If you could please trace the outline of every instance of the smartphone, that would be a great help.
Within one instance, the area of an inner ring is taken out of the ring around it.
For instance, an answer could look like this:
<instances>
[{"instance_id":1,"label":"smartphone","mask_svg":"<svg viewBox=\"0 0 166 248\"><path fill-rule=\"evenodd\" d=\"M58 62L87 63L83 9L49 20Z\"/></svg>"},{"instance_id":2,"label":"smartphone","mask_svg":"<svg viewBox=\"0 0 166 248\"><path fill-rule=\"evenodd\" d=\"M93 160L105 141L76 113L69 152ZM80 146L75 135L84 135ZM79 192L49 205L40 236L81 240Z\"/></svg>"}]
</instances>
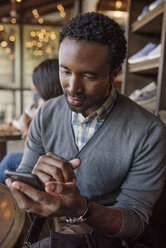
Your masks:
<instances>
[{"instance_id":1,"label":"smartphone","mask_svg":"<svg viewBox=\"0 0 166 248\"><path fill-rule=\"evenodd\" d=\"M5 170L5 175L11 179L13 181L20 181L25 183L39 190L44 191L45 191L44 189L44 185L41 181L36 175L29 173L25 172L21 172L15 171Z\"/></svg>"}]
</instances>

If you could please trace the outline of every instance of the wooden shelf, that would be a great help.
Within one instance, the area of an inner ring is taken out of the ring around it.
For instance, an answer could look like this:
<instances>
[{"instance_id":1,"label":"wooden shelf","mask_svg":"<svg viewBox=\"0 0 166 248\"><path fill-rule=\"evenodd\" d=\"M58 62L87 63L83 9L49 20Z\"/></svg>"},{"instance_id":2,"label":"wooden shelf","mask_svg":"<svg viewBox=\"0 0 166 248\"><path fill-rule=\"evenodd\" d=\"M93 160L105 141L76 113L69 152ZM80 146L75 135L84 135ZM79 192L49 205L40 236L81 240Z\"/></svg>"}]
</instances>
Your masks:
<instances>
[{"instance_id":1,"label":"wooden shelf","mask_svg":"<svg viewBox=\"0 0 166 248\"><path fill-rule=\"evenodd\" d=\"M137 21L136 20L133 24L132 22L131 28L131 31L134 32L138 31L147 24L149 23L160 15L163 14L164 8L164 1L162 2L154 9L148 12L147 13L141 20Z\"/></svg>"},{"instance_id":2,"label":"wooden shelf","mask_svg":"<svg viewBox=\"0 0 166 248\"><path fill-rule=\"evenodd\" d=\"M156 73L156 70L153 69L158 69L159 65L159 58L155 58L157 59L148 60L138 63L132 64L128 64L128 71L133 73L139 72L150 71L148 72L152 74Z\"/></svg>"},{"instance_id":3,"label":"wooden shelf","mask_svg":"<svg viewBox=\"0 0 166 248\"><path fill-rule=\"evenodd\" d=\"M128 58L134 54L147 44L151 42L156 43L161 43L161 55L159 58L148 60L138 63L132 64L128 64L127 59L126 60L124 66L124 75L121 90L122 94L129 95L136 89L140 89L144 87L153 81L156 82L157 88L156 100L152 106L143 106L150 111L158 115L161 110L166 110L166 0L164 0L155 8L147 13L140 21L136 20L137 16L138 16L145 5L153 3L155 1L151 0L147 1L129 0L129 18L126 32L127 36L128 52L127 57Z\"/></svg>"}]
</instances>

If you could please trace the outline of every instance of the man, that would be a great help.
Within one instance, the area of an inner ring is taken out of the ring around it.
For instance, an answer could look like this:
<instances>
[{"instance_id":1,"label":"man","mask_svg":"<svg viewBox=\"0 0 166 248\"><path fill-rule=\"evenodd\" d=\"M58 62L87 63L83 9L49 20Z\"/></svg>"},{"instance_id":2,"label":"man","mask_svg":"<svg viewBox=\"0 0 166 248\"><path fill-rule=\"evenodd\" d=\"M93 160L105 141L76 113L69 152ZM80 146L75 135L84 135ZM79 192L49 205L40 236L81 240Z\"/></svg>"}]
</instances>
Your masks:
<instances>
[{"instance_id":1,"label":"man","mask_svg":"<svg viewBox=\"0 0 166 248\"><path fill-rule=\"evenodd\" d=\"M56 230L61 233L86 233L93 229L112 237L128 240L139 236L144 229L152 213L153 206L158 198L163 186L165 178L166 144L166 129L159 119L124 96L116 92L113 86L114 80L126 55L126 43L123 32L118 24L111 19L99 13L87 13L73 18L62 30L60 34L59 64L60 68L60 79L64 95L56 99L48 101L38 112L30 127L29 137L26 146L23 159L19 167L21 171L31 171L39 177L45 185L45 192L41 192L23 183L7 181L20 207L41 215L58 217L59 225ZM66 223L62 217L66 215Z\"/></svg>"}]
</instances>

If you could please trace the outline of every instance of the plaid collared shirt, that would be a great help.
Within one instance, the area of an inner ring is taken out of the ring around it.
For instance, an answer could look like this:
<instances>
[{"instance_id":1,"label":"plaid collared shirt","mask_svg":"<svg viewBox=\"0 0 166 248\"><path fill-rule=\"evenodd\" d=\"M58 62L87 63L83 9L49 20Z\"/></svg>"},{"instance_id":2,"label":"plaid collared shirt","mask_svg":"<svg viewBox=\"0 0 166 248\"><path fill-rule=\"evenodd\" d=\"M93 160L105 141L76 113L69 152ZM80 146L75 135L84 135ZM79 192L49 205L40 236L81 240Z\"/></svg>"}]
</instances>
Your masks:
<instances>
[{"instance_id":1,"label":"plaid collared shirt","mask_svg":"<svg viewBox=\"0 0 166 248\"><path fill-rule=\"evenodd\" d=\"M89 140L95 133L102 124L113 107L116 101L117 97L117 93L114 88L113 86L112 88L109 96L102 106L96 111L87 117L85 119L84 116L80 113L78 113L72 112L72 125L75 137L75 141L79 151L80 151Z\"/></svg>"}]
</instances>

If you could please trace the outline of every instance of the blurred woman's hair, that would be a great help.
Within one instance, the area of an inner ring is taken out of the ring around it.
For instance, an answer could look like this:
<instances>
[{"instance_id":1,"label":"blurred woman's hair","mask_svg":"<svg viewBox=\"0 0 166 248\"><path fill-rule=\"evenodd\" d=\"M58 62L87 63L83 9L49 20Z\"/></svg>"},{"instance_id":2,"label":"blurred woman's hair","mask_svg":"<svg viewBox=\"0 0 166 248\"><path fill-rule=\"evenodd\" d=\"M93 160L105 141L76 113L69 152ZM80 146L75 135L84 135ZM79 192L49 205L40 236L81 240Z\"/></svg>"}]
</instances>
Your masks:
<instances>
[{"instance_id":1,"label":"blurred woman's hair","mask_svg":"<svg viewBox=\"0 0 166 248\"><path fill-rule=\"evenodd\" d=\"M32 77L33 78L33 82L36 88L38 93L42 99L46 100L62 95L63 93L60 83L59 76L59 70L58 59L47 59L41 63L34 69Z\"/></svg>"}]
</instances>

